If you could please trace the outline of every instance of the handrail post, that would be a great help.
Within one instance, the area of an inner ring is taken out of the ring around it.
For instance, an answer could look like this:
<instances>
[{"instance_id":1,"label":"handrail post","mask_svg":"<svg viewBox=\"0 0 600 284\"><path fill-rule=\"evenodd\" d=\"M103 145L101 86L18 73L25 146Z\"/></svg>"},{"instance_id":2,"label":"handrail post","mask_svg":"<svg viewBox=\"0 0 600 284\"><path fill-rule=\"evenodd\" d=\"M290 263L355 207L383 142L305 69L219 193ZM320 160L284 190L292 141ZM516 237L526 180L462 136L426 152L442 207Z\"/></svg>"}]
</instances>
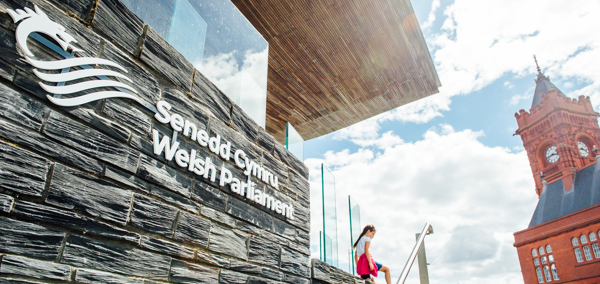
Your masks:
<instances>
[{"instance_id":1,"label":"handrail post","mask_svg":"<svg viewBox=\"0 0 600 284\"><path fill-rule=\"evenodd\" d=\"M403 284L405 281L411 268L414 261L417 255L418 251L422 244L427 234L433 233L433 229L430 224L431 223L427 222L424 227L416 244L412 251L408 260L403 269L401 274L396 283L397 284Z\"/></svg>"}]
</instances>

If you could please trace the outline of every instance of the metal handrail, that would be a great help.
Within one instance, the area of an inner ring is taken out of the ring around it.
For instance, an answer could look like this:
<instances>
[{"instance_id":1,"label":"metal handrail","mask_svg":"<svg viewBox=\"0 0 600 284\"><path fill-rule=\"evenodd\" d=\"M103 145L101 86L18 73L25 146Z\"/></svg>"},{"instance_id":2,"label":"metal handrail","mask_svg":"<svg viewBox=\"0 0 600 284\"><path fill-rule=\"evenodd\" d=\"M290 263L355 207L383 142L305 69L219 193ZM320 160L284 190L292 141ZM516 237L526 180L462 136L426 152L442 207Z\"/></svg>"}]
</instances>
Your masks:
<instances>
[{"instance_id":1,"label":"metal handrail","mask_svg":"<svg viewBox=\"0 0 600 284\"><path fill-rule=\"evenodd\" d=\"M412 251L408 260L403 269L401 274L396 283L397 284L404 284L405 281L411 268L414 261L421 246L424 241L426 235L433 233L433 229L429 222L427 222L421 233L419 238Z\"/></svg>"}]
</instances>

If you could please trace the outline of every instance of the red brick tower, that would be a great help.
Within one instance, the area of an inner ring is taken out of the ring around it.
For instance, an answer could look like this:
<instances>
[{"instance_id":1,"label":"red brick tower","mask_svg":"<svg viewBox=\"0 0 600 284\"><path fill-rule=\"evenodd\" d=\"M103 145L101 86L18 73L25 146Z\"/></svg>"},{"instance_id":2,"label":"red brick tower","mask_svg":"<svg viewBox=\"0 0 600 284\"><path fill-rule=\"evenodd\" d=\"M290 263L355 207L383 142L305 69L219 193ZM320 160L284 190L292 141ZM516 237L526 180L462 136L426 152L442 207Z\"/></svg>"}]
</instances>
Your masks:
<instances>
[{"instance_id":1,"label":"red brick tower","mask_svg":"<svg viewBox=\"0 0 600 284\"><path fill-rule=\"evenodd\" d=\"M595 155L593 151L594 146L600 147L600 128L597 120L598 114L593 109L589 97L580 96L578 100L568 98L558 89L549 80L537 66L538 74L536 81L536 87L532 106L529 113L522 109L515 115L519 128L515 133L521 137L528 156L536 186L536 192L539 196L542 191L542 172L548 184L561 178L565 191L572 189L575 172L595 162Z\"/></svg>"},{"instance_id":2,"label":"red brick tower","mask_svg":"<svg viewBox=\"0 0 600 284\"><path fill-rule=\"evenodd\" d=\"M521 110L515 114L519 127L516 134L521 136L525 148L527 152L539 200L528 228L514 234L521 269L525 283L600 283L600 163L595 163L599 152L592 150L600 147L600 129L597 118L599 114L593 110L589 97L581 96L577 99L570 99L557 89L537 66L538 74L533 102L530 111Z\"/></svg>"}]
</instances>

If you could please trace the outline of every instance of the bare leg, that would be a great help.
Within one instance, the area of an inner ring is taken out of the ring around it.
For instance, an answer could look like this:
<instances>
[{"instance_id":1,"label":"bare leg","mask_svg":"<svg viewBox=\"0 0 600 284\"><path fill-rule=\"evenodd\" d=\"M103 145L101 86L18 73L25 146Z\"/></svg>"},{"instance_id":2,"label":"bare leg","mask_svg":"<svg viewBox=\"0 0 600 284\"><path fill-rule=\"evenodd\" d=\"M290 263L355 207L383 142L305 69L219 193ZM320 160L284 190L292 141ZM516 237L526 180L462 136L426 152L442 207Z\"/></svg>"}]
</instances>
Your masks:
<instances>
[{"instance_id":1,"label":"bare leg","mask_svg":"<svg viewBox=\"0 0 600 284\"><path fill-rule=\"evenodd\" d=\"M382 266L382 268L378 270L381 272L384 272L385 274L386 283L389 284L391 284L391 274L390 269L386 266Z\"/></svg>"}]
</instances>

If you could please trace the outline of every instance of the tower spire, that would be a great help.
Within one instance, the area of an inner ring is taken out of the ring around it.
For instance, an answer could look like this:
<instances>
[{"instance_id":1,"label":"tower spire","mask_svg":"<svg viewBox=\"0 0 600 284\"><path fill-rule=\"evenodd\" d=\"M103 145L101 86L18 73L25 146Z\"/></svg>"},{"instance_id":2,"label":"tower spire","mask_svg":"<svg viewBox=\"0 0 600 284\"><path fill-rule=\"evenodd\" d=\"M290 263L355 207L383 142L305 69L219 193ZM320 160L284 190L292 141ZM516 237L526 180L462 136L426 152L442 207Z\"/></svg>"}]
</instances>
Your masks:
<instances>
[{"instance_id":1,"label":"tower spire","mask_svg":"<svg viewBox=\"0 0 600 284\"><path fill-rule=\"evenodd\" d=\"M538 74L542 74L541 70L538 64L537 59L535 55L535 54L533 55L535 63L537 68Z\"/></svg>"}]
</instances>

